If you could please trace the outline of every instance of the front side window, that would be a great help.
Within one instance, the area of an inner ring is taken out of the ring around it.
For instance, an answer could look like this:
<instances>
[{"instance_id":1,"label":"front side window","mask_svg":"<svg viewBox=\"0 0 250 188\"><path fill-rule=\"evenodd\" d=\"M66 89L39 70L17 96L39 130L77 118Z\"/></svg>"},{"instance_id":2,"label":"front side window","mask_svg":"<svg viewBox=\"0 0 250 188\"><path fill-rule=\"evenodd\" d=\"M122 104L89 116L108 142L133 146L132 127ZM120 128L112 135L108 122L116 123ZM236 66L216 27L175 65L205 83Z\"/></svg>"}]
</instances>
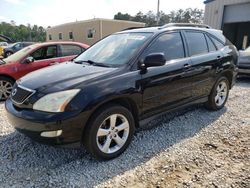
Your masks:
<instances>
[{"instance_id":1,"label":"front side window","mask_svg":"<svg viewBox=\"0 0 250 188\"><path fill-rule=\"evenodd\" d=\"M80 46L72 45L61 45L62 56L68 56L77 55L81 53L82 52L82 48Z\"/></svg>"},{"instance_id":2,"label":"front side window","mask_svg":"<svg viewBox=\"0 0 250 188\"><path fill-rule=\"evenodd\" d=\"M208 49L205 37L203 33L198 32L194 32L188 31L187 33L186 31L186 35L189 51L189 55L192 56L202 54L208 53Z\"/></svg>"},{"instance_id":3,"label":"front side window","mask_svg":"<svg viewBox=\"0 0 250 188\"><path fill-rule=\"evenodd\" d=\"M84 52L73 61L77 62L86 61L90 61L109 66L118 66L122 65L126 63L142 48L145 43L152 35L152 33L141 33L137 32L139 33L124 33L114 34L109 36L98 42Z\"/></svg>"},{"instance_id":4,"label":"front side window","mask_svg":"<svg viewBox=\"0 0 250 188\"><path fill-rule=\"evenodd\" d=\"M30 55L30 56L34 58L34 60L39 60L43 59L44 52L44 48L41 48L37 50Z\"/></svg>"},{"instance_id":5,"label":"front side window","mask_svg":"<svg viewBox=\"0 0 250 188\"><path fill-rule=\"evenodd\" d=\"M175 33L170 33L164 34L154 41L154 43L147 49L146 50L143 56L145 57L146 56L152 53L164 53L165 57L167 61L170 60L182 58L185 56L183 44L181 36L179 32L173 32Z\"/></svg>"},{"instance_id":6,"label":"front side window","mask_svg":"<svg viewBox=\"0 0 250 188\"><path fill-rule=\"evenodd\" d=\"M57 56L57 47L55 46L49 46L48 48L47 46L45 57L45 59L54 58L58 57Z\"/></svg>"},{"instance_id":7,"label":"front side window","mask_svg":"<svg viewBox=\"0 0 250 188\"><path fill-rule=\"evenodd\" d=\"M30 56L34 58L34 60L41 60L45 59L56 58L57 56L57 47L55 46L50 46L48 47L43 47L37 50L30 55Z\"/></svg>"}]
</instances>

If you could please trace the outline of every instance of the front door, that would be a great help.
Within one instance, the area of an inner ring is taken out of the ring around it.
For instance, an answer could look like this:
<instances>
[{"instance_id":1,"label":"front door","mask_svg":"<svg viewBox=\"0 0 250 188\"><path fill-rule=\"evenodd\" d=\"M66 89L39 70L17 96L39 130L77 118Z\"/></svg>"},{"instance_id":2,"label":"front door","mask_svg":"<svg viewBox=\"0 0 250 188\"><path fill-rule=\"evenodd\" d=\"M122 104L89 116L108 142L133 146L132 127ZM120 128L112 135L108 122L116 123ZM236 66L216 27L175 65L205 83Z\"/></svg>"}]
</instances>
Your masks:
<instances>
[{"instance_id":1,"label":"front door","mask_svg":"<svg viewBox=\"0 0 250 188\"><path fill-rule=\"evenodd\" d=\"M55 45L50 45L52 46L48 46L40 48L35 51L29 55L29 56L33 57L35 61L31 63L27 64L22 64L20 67L19 65L19 70L18 70L23 77L26 74L31 72L45 67L54 65L60 62L61 61L57 54L57 46Z\"/></svg>"},{"instance_id":2,"label":"front door","mask_svg":"<svg viewBox=\"0 0 250 188\"><path fill-rule=\"evenodd\" d=\"M148 55L154 53L164 53L166 60L167 60L165 66L156 67L152 67L148 68L146 73L142 74L142 78L141 82L143 95L143 109L145 118L152 115L180 105L184 104L192 99L192 77L190 74L191 65L191 61L189 57L186 57L181 32L172 32L170 33L165 33L159 36L145 51L142 56L142 59Z\"/></svg>"}]
</instances>

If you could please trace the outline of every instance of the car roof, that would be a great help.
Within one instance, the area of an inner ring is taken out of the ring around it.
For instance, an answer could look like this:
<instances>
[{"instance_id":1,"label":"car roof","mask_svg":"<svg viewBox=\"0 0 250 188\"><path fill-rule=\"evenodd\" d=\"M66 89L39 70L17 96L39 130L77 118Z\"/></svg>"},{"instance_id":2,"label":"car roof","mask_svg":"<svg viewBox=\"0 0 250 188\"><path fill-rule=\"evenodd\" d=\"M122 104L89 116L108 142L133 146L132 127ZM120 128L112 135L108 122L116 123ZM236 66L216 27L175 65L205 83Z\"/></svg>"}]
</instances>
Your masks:
<instances>
[{"instance_id":1,"label":"car roof","mask_svg":"<svg viewBox=\"0 0 250 188\"><path fill-rule=\"evenodd\" d=\"M220 40L223 42L225 42L225 38L221 30L217 30L210 27L206 25L198 24L185 24L187 23L174 24L170 23L163 26L153 27L137 28L129 29L118 32L116 33L152 33L155 35L165 32L169 31L184 30L200 31L209 33L214 36L215 36Z\"/></svg>"},{"instance_id":2,"label":"car roof","mask_svg":"<svg viewBox=\"0 0 250 188\"><path fill-rule=\"evenodd\" d=\"M41 46L54 45L67 44L65 45L69 44L67 45L73 44L74 45L78 45L84 48L88 48L90 46L88 45L83 43L77 42L72 42L68 41L70 42L64 41L58 41L54 42L46 42L33 44L40 47Z\"/></svg>"}]
</instances>

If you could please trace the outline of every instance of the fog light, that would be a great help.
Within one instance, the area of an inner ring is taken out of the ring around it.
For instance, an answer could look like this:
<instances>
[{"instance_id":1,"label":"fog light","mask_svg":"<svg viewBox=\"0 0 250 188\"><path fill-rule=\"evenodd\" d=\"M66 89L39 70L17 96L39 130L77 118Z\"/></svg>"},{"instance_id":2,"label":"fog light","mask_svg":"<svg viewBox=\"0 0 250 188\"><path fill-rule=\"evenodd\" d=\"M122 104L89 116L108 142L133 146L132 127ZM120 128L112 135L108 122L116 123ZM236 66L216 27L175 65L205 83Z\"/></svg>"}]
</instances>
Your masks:
<instances>
[{"instance_id":1,"label":"fog light","mask_svg":"<svg viewBox=\"0 0 250 188\"><path fill-rule=\"evenodd\" d=\"M57 137L61 135L62 134L62 130L58 130L56 131L52 131L42 132L41 135L43 137Z\"/></svg>"}]
</instances>

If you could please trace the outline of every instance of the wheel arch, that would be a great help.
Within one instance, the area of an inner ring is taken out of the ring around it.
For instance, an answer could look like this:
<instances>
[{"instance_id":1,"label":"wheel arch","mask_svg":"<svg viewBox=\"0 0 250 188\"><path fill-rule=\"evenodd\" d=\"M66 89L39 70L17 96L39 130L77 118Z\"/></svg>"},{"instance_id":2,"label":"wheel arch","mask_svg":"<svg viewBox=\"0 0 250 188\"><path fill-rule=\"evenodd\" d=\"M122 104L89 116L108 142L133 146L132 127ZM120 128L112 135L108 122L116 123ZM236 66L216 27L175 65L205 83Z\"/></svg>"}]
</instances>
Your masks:
<instances>
[{"instance_id":1,"label":"wheel arch","mask_svg":"<svg viewBox=\"0 0 250 188\"><path fill-rule=\"evenodd\" d=\"M229 82L229 86L231 90L232 86L233 78L233 72L229 71L226 71L222 73L221 76L223 76L227 78Z\"/></svg>"},{"instance_id":2,"label":"wheel arch","mask_svg":"<svg viewBox=\"0 0 250 188\"><path fill-rule=\"evenodd\" d=\"M14 82L17 80L11 76L6 74L1 74L0 72L0 77L5 77L12 80Z\"/></svg>"},{"instance_id":3,"label":"wheel arch","mask_svg":"<svg viewBox=\"0 0 250 188\"><path fill-rule=\"evenodd\" d=\"M136 102L131 99L130 99L127 97L121 97L119 98L111 99L104 102L97 106L92 110L91 114L88 118L84 127L83 131L84 133L87 126L93 117L93 116L97 111L105 106L112 105L119 105L124 107L128 109L132 114L134 118L135 127L138 128L139 126L139 110L136 104Z\"/></svg>"}]
</instances>

